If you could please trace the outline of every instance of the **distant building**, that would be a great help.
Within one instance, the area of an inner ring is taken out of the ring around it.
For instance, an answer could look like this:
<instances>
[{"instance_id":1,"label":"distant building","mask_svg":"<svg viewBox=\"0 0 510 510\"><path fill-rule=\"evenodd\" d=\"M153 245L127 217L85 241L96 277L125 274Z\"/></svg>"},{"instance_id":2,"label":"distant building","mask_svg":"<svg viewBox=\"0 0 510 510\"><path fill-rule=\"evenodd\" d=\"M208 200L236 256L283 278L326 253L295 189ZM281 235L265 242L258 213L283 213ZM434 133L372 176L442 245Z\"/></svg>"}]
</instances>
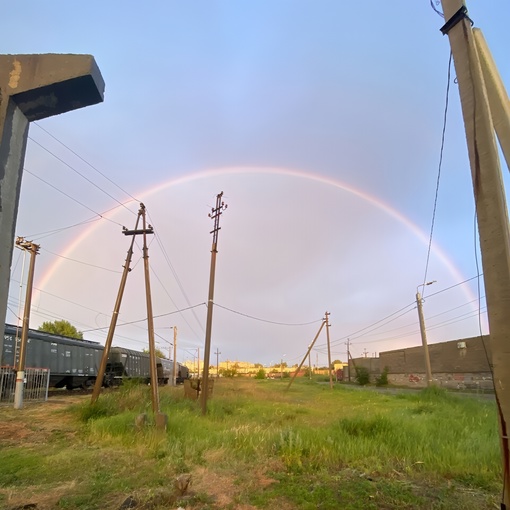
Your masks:
<instances>
[{"instance_id":1,"label":"distant building","mask_svg":"<svg viewBox=\"0 0 510 510\"><path fill-rule=\"evenodd\" d=\"M459 389L480 389L489 390L493 388L492 375L490 365L490 348L488 336L483 336L437 343L428 345L433 381L438 386ZM413 347L381 352L378 358L356 358L350 361L346 374L344 369L344 378L347 379L349 369L351 373L351 380L355 381L355 366L362 366L368 369L372 380L379 376L384 368L388 367L388 380L390 384L402 386L423 387L427 386L423 346Z\"/></svg>"}]
</instances>

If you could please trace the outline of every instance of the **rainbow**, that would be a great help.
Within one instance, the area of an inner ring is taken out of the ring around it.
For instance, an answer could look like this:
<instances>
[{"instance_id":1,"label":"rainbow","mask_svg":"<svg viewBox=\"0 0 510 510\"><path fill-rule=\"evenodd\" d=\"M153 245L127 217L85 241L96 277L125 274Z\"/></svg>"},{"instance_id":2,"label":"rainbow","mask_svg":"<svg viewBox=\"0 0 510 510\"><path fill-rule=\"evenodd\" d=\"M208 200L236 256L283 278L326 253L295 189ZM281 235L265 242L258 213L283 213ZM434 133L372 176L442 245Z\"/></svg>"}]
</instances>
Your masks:
<instances>
[{"instance_id":1,"label":"rainbow","mask_svg":"<svg viewBox=\"0 0 510 510\"><path fill-rule=\"evenodd\" d=\"M140 201L145 202L152 196L174 186L212 177L234 175L246 175L250 174L261 175L278 175L309 180L337 188L349 193L371 204L399 222L409 229L418 239L428 246L429 237L413 222L394 208L377 197L349 185L337 179L318 174L298 170L274 167L227 167L197 172L168 180L144 191L140 196ZM441 248L433 243L432 250L454 278L459 282L465 280L464 277ZM96 222L74 239L64 249L61 255L67 257L87 238L93 234L95 230L101 226L101 222ZM57 259L42 276L37 285L38 289L42 290L60 266L61 259ZM105 215L109 218L113 218L119 212L121 205ZM468 289L466 292L470 300L475 298ZM130 204L131 200L122 205Z\"/></svg>"}]
</instances>

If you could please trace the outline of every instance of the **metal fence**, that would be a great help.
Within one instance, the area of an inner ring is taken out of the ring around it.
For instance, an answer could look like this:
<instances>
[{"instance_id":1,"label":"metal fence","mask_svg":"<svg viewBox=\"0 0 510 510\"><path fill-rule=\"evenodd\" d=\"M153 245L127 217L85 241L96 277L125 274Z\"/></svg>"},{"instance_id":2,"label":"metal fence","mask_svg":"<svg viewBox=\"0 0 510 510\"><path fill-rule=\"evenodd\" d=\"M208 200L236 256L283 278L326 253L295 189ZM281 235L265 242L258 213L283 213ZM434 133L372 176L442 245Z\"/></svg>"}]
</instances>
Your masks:
<instances>
[{"instance_id":1,"label":"metal fence","mask_svg":"<svg viewBox=\"0 0 510 510\"><path fill-rule=\"evenodd\" d=\"M23 397L23 401L47 401L50 376L50 370L43 368L25 368L25 375ZM16 369L12 367L0 367L0 402L5 403L13 403L14 399L16 382Z\"/></svg>"}]
</instances>

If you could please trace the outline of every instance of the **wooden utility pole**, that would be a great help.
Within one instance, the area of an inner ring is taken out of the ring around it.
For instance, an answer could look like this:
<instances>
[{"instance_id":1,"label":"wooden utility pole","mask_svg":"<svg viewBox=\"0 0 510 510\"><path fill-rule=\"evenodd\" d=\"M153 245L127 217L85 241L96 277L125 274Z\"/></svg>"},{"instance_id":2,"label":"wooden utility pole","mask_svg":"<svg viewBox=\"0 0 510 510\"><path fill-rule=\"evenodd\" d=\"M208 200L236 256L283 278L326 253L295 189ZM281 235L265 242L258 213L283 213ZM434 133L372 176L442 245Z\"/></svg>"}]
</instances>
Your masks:
<instances>
[{"instance_id":1,"label":"wooden utility pole","mask_svg":"<svg viewBox=\"0 0 510 510\"><path fill-rule=\"evenodd\" d=\"M209 286L209 291L207 307L207 313L206 332L204 356L204 366L202 382L201 407L203 416L207 413L207 405L209 381L209 369L212 325L215 275L218 235L220 229L219 222L221 214L228 206L222 201L223 191L217 195L215 209L213 207L209 216L214 222L214 226L212 231L213 237L211 252L210 279Z\"/></svg>"},{"instance_id":2,"label":"wooden utility pole","mask_svg":"<svg viewBox=\"0 0 510 510\"><path fill-rule=\"evenodd\" d=\"M462 0L441 0L446 23L440 30L449 37L458 83L466 134L475 200L483 268L489 327L493 377L499 418L503 471L503 489L501 509L510 509L510 456L508 438L510 421L510 322L508 314L510 307L510 242L509 221L505 193L494 132L493 118L502 119L502 113L491 110L487 93L497 81L497 76L482 71L478 48L473 33L471 20L467 17L467 10ZM500 82L499 91L505 90ZM508 105L509 100L505 93L505 101Z\"/></svg>"},{"instance_id":3,"label":"wooden utility pole","mask_svg":"<svg viewBox=\"0 0 510 510\"><path fill-rule=\"evenodd\" d=\"M323 319L323 320L319 329L315 337L312 342L309 346L307 352L304 357L300 364L294 373L286 389L287 390L289 390L294 380L305 362L307 357L309 356L309 354L321 332L326 323L326 319Z\"/></svg>"},{"instance_id":4,"label":"wooden utility pole","mask_svg":"<svg viewBox=\"0 0 510 510\"><path fill-rule=\"evenodd\" d=\"M21 409L23 406L24 380L25 376L25 365L27 342L28 338L31 304L35 264L35 258L38 253L40 246L31 242L26 241L21 237L16 238L16 245L24 250L29 251L30 255L30 261L23 317L22 332L19 359L17 366L16 384L15 388L14 405L14 409Z\"/></svg>"},{"instance_id":5,"label":"wooden utility pole","mask_svg":"<svg viewBox=\"0 0 510 510\"><path fill-rule=\"evenodd\" d=\"M134 231L129 231L123 226L123 233L127 236L126 232L132 232L132 239L127 253L120 284L115 304L110 323L109 330L107 335L100 365L96 379L91 399L91 404L95 403L99 396L102 386L108 358L110 351L119 314L124 291L131 263L135 238L134 232L138 232L138 227L141 215L139 211L137 218Z\"/></svg>"}]
</instances>

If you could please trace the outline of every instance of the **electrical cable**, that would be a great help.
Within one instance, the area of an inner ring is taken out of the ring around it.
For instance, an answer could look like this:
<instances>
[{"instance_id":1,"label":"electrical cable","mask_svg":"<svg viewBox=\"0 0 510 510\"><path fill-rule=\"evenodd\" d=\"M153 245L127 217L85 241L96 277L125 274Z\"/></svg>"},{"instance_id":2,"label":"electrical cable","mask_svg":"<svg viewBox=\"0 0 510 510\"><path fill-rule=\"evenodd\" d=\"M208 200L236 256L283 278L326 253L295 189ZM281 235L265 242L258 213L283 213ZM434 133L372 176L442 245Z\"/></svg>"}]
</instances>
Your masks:
<instances>
[{"instance_id":1,"label":"electrical cable","mask_svg":"<svg viewBox=\"0 0 510 510\"><path fill-rule=\"evenodd\" d=\"M137 214L126 206L127 205L121 202L90 179L76 169L71 165L58 156L38 142L29 136L28 138L34 143L40 147L51 155L78 175L83 179L88 182L93 186L116 202L127 210L133 214Z\"/></svg>"},{"instance_id":2,"label":"electrical cable","mask_svg":"<svg viewBox=\"0 0 510 510\"><path fill-rule=\"evenodd\" d=\"M25 167L23 171L31 175L57 191L73 201L79 205L89 210L102 219L104 219L122 227L123 225L108 218L103 216L99 213L86 205L65 192L61 190L52 184L30 171Z\"/></svg>"},{"instance_id":3,"label":"electrical cable","mask_svg":"<svg viewBox=\"0 0 510 510\"><path fill-rule=\"evenodd\" d=\"M271 324L286 326L305 326L320 322L324 319L320 319L304 323L287 323L268 320L249 315L229 308L221 305L215 302L213 304L218 307L231 312L235 314L239 315L255 320Z\"/></svg>"},{"instance_id":4,"label":"electrical cable","mask_svg":"<svg viewBox=\"0 0 510 510\"><path fill-rule=\"evenodd\" d=\"M75 156L94 170L125 194L133 200L139 202L141 202L128 192L93 165L72 149L48 131L37 122L34 122L35 125L64 147Z\"/></svg>"},{"instance_id":5,"label":"electrical cable","mask_svg":"<svg viewBox=\"0 0 510 510\"><path fill-rule=\"evenodd\" d=\"M430 233L427 253L423 284L423 295L425 292L425 287L427 280L427 276L430 258L436 212L441 174L441 170L442 166L444 149L445 137L447 123L447 119L449 100L449 96L451 76L452 52L450 51L448 66L447 79L446 95L441 140L441 144L439 161L437 177L435 194L433 210Z\"/></svg>"},{"instance_id":6,"label":"electrical cable","mask_svg":"<svg viewBox=\"0 0 510 510\"><path fill-rule=\"evenodd\" d=\"M120 274L123 272L115 270L92 264L74 259L52 252L44 248L44 252L66 260L84 265L98 269L118 274Z\"/></svg>"}]
</instances>

